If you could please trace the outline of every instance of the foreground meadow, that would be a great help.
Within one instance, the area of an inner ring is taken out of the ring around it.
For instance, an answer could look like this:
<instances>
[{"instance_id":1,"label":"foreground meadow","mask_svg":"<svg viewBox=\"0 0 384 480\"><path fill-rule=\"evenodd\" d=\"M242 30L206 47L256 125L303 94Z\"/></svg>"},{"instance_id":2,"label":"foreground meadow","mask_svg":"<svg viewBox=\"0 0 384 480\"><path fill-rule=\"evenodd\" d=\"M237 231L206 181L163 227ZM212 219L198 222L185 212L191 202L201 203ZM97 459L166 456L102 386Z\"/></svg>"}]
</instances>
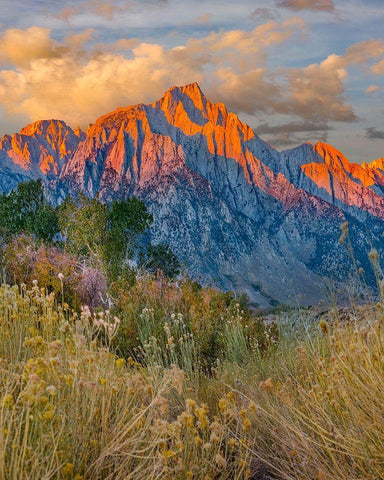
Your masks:
<instances>
[{"instance_id":1,"label":"foreground meadow","mask_svg":"<svg viewBox=\"0 0 384 480\"><path fill-rule=\"evenodd\" d=\"M59 303L36 283L31 287L2 285L0 289L0 479L246 479L354 479L375 480L384 478L384 367L383 314L381 305L351 309L341 318L337 310L315 321L311 312L294 313L297 330L290 328L286 319L279 333L274 325L248 318L238 303L231 303L218 313L217 359L208 361L210 348L203 344L207 327L202 317L200 326L185 306L159 319L156 292L151 291L151 305L136 313L141 304L138 296L127 300L126 309L138 317L133 331L129 314L114 318L108 311L93 313L85 306L78 313ZM155 284L143 281L147 289Z\"/></svg>"}]
</instances>

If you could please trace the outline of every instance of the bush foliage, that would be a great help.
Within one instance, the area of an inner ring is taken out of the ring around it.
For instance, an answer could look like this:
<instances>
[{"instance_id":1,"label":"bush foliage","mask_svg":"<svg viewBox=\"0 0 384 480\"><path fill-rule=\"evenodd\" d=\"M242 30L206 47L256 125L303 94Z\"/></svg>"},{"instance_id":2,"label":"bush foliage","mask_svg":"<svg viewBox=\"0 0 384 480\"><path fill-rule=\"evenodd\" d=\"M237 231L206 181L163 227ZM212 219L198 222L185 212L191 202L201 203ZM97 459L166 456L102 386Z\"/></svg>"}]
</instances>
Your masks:
<instances>
[{"instance_id":1,"label":"bush foliage","mask_svg":"<svg viewBox=\"0 0 384 480\"><path fill-rule=\"evenodd\" d=\"M0 198L1 262L4 280L0 287L0 479L144 480L151 479L238 480L242 479L317 480L384 479L384 401L383 282L379 271L380 303L333 311L320 315L313 310L280 312L276 323L248 309L246 297L202 286L181 274L177 259L166 245L151 246L137 255L138 238L150 227L152 218L140 200L132 199L105 204L82 195L65 201L61 207L52 207L44 198L41 182L30 182Z\"/></svg>"}]
</instances>

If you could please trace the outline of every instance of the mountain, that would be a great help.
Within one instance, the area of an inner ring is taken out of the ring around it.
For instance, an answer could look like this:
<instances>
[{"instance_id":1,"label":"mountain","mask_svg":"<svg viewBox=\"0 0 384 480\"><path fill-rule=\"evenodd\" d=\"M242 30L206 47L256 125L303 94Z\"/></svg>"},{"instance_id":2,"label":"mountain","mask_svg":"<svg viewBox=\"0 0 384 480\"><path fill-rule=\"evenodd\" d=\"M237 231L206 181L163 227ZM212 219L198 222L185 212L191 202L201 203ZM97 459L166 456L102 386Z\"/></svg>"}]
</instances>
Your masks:
<instances>
[{"instance_id":1,"label":"mountain","mask_svg":"<svg viewBox=\"0 0 384 480\"><path fill-rule=\"evenodd\" d=\"M384 226L384 178L383 163L378 160L369 165L352 164L333 147L320 143L314 145L308 144L280 153L257 136L255 132L222 104L213 104L204 95L197 83L181 87L172 87L160 100L148 105L141 104L119 109L100 118L83 133L73 131L61 121L36 122L12 137L4 137L0 149L0 187L17 183L23 175L44 177L52 197L57 201L81 189L91 195L99 194L105 201L134 194L146 203L154 218L152 237L154 242L167 242L186 266L187 271L194 277L221 287L246 292L255 304L263 306L277 302L310 304L317 302L323 294L321 286L325 277L340 285L347 280L355 265L347 251L339 242L341 224L348 219L357 261L367 272L369 282L374 278L366 255L372 246L383 249L381 234Z\"/></svg>"},{"instance_id":2,"label":"mountain","mask_svg":"<svg viewBox=\"0 0 384 480\"><path fill-rule=\"evenodd\" d=\"M285 167L284 172L288 179L297 186L351 213L355 212L357 216L362 216L362 212L367 212L379 218L384 220L384 171L378 167L382 166L379 161L373 162L369 165L362 165L350 163L343 154L330 145L319 142L315 145L305 144L282 153L282 159ZM361 210L359 214L356 209Z\"/></svg>"},{"instance_id":3,"label":"mountain","mask_svg":"<svg viewBox=\"0 0 384 480\"><path fill-rule=\"evenodd\" d=\"M85 133L78 129L74 131L61 120L46 120L33 123L23 128L20 132L13 135L5 135L0 141L0 188L6 192L15 187L19 181L41 178L49 180L56 178L59 174L64 164L75 151L80 141L85 140Z\"/></svg>"}]
</instances>

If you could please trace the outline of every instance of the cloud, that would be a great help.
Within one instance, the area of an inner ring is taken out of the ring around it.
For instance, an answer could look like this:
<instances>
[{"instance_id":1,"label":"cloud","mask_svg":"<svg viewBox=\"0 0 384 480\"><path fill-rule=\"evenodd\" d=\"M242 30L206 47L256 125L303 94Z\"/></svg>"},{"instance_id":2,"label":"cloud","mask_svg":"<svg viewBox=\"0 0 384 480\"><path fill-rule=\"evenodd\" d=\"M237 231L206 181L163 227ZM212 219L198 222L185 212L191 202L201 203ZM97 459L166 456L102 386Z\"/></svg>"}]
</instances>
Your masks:
<instances>
[{"instance_id":1,"label":"cloud","mask_svg":"<svg viewBox=\"0 0 384 480\"><path fill-rule=\"evenodd\" d=\"M366 138L375 140L378 139L384 139L384 130L380 130L375 128L376 127L370 127L366 129Z\"/></svg>"},{"instance_id":2,"label":"cloud","mask_svg":"<svg viewBox=\"0 0 384 480\"><path fill-rule=\"evenodd\" d=\"M327 123L295 122L288 123L277 125L271 125L268 123L263 123L256 127L256 130L261 133L266 133L270 134L283 133L309 132L315 132L333 130Z\"/></svg>"},{"instance_id":3,"label":"cloud","mask_svg":"<svg viewBox=\"0 0 384 480\"><path fill-rule=\"evenodd\" d=\"M57 18L68 21L73 17L85 11L92 12L103 18L107 20L113 20L115 16L118 12L122 11L130 6L133 2L126 2L122 5L117 3L112 0L85 0L76 3L78 4L71 6L66 6L60 11L56 15Z\"/></svg>"},{"instance_id":4,"label":"cloud","mask_svg":"<svg viewBox=\"0 0 384 480\"><path fill-rule=\"evenodd\" d=\"M384 75L384 59L375 64L371 67L371 71L375 74L382 75Z\"/></svg>"},{"instance_id":5,"label":"cloud","mask_svg":"<svg viewBox=\"0 0 384 480\"><path fill-rule=\"evenodd\" d=\"M370 94L374 93L380 90L380 87L376 85L372 85L368 86L365 90L365 94L369 95Z\"/></svg>"},{"instance_id":6,"label":"cloud","mask_svg":"<svg viewBox=\"0 0 384 480\"><path fill-rule=\"evenodd\" d=\"M275 20L278 16L278 12L275 10L271 8L256 8L251 12L250 17L251 19L256 20L254 19L271 20Z\"/></svg>"},{"instance_id":7,"label":"cloud","mask_svg":"<svg viewBox=\"0 0 384 480\"><path fill-rule=\"evenodd\" d=\"M314 122L292 122L276 125L271 125L268 123L264 123L259 125L254 129L258 135L261 134L275 147L282 147L287 148L296 145L298 145L308 140L309 136L313 137L314 141L326 141L328 137L328 131L333 130L326 122L312 123Z\"/></svg>"},{"instance_id":8,"label":"cloud","mask_svg":"<svg viewBox=\"0 0 384 480\"><path fill-rule=\"evenodd\" d=\"M347 48L345 53L343 57L339 57L344 63L349 65L356 64L365 64L368 59L373 59L384 55L384 41L380 40L372 39L373 40L363 41L355 44Z\"/></svg>"},{"instance_id":9,"label":"cloud","mask_svg":"<svg viewBox=\"0 0 384 480\"><path fill-rule=\"evenodd\" d=\"M307 9L309 10L326 11L331 12L335 10L335 6L333 0L283 0L277 5L279 6L295 10L303 10Z\"/></svg>"},{"instance_id":10,"label":"cloud","mask_svg":"<svg viewBox=\"0 0 384 480\"><path fill-rule=\"evenodd\" d=\"M102 18L109 21L113 21L118 14L135 8L140 5L149 8L154 5L163 6L167 4L168 0L89 0L78 1L76 5L66 6L56 14L56 18L68 21L74 17L81 14L85 11L93 13Z\"/></svg>"},{"instance_id":11,"label":"cloud","mask_svg":"<svg viewBox=\"0 0 384 480\"><path fill-rule=\"evenodd\" d=\"M276 108L281 113L291 113L312 121L320 120L350 122L358 119L352 108L345 100L345 81L348 75L348 69L354 65L365 67L369 61L384 55L384 41L378 40L369 40L354 44L347 48L344 55L331 54L320 63L301 68L292 68L285 71L288 79L288 84L285 101Z\"/></svg>"},{"instance_id":12,"label":"cloud","mask_svg":"<svg viewBox=\"0 0 384 480\"><path fill-rule=\"evenodd\" d=\"M205 64L209 63L215 65L230 65L235 68L243 71L257 64L262 65L264 64L268 48L273 45L278 45L284 42L293 36L297 31L301 31L304 27L304 23L301 19L293 18L281 23L273 22L268 22L258 26L251 31L239 30L212 32L208 36L200 38L189 38L185 45L173 50L178 52L178 60L194 63L197 62Z\"/></svg>"},{"instance_id":13,"label":"cloud","mask_svg":"<svg viewBox=\"0 0 384 480\"><path fill-rule=\"evenodd\" d=\"M305 32L306 26L302 19L291 18L282 22L269 21L249 31L241 30L217 31L198 38L190 38L179 46L171 48L155 43L145 43L135 38L122 38L114 42L88 46L94 34L92 29L70 36L59 42L52 39L49 29L35 27L25 30L7 29L0 38L0 61L4 65L0 72L0 106L7 114L0 127L23 115L31 121L44 118L60 118L71 124L85 126L99 116L120 106L157 100L169 87L198 81L210 100L224 102L233 111L253 116L261 112L286 115L290 121L283 124L285 131L269 126L271 135L296 134L313 131L328 132L328 121L355 121L356 115L345 99L345 83L350 65L359 65L364 68L369 59L377 59L384 54L383 41L360 42L348 48L343 55L332 54L321 62L298 68L269 68L267 60L271 49Z\"/></svg>"},{"instance_id":14,"label":"cloud","mask_svg":"<svg viewBox=\"0 0 384 480\"><path fill-rule=\"evenodd\" d=\"M356 120L356 116L353 111L351 106L345 103L344 94L344 81L347 75L346 69L341 68L337 68L337 64L331 56L319 64L312 64L307 67L299 69L294 68L287 71L288 81L288 97L284 105L282 105L282 114L283 112L299 115L303 118L312 120L324 119L338 121L352 121Z\"/></svg>"},{"instance_id":15,"label":"cloud","mask_svg":"<svg viewBox=\"0 0 384 480\"><path fill-rule=\"evenodd\" d=\"M312 132L312 138L308 138L308 133L300 135L287 132L276 133L276 134L266 136L265 139L269 143L275 148L278 148L282 150L300 145L309 141L315 143L319 141L327 142L328 138L328 131L320 131L318 132Z\"/></svg>"},{"instance_id":16,"label":"cloud","mask_svg":"<svg viewBox=\"0 0 384 480\"><path fill-rule=\"evenodd\" d=\"M196 23L204 25L208 23L211 19L212 18L212 14L210 13L205 13L205 14L196 18Z\"/></svg>"},{"instance_id":17,"label":"cloud","mask_svg":"<svg viewBox=\"0 0 384 480\"><path fill-rule=\"evenodd\" d=\"M227 68L221 68L216 71L216 80L209 93L211 98L215 100L222 100L232 111L247 113L252 115L258 112L264 112L271 113L276 110L277 105L282 101L281 90L279 86L269 76L266 68L260 68L252 69L243 73L238 73L229 67Z\"/></svg>"},{"instance_id":18,"label":"cloud","mask_svg":"<svg viewBox=\"0 0 384 480\"><path fill-rule=\"evenodd\" d=\"M59 56L63 53L63 48L56 44L50 37L50 29L35 27L31 27L25 30L17 29L9 29L3 32L0 37L0 63L10 63L16 65L23 65L37 58L54 58Z\"/></svg>"}]
</instances>

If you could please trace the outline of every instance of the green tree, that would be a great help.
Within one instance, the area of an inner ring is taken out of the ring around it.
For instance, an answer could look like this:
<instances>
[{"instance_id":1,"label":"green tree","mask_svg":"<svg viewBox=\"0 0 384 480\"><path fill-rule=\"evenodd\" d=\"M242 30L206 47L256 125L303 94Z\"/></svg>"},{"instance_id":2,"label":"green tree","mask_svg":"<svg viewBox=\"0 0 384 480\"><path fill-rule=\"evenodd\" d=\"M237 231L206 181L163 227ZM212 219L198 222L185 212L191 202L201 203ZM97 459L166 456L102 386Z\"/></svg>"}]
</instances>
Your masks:
<instances>
[{"instance_id":1,"label":"green tree","mask_svg":"<svg viewBox=\"0 0 384 480\"><path fill-rule=\"evenodd\" d=\"M6 242L13 236L22 233L31 234L44 241L51 241L58 232L58 218L57 209L51 206L45 198L42 181L39 179L20 183L16 191L12 190L8 195L4 193L0 196L0 234Z\"/></svg>"},{"instance_id":2,"label":"green tree","mask_svg":"<svg viewBox=\"0 0 384 480\"><path fill-rule=\"evenodd\" d=\"M7 241L13 235L17 233L19 228L20 220L19 216L17 212L17 196L16 192L12 190L8 195L5 192L1 194L0 199L0 234L3 240Z\"/></svg>"},{"instance_id":3,"label":"green tree","mask_svg":"<svg viewBox=\"0 0 384 480\"><path fill-rule=\"evenodd\" d=\"M152 216L148 212L145 204L136 198L114 201L110 204L103 203L97 198L90 198L80 192L76 199L67 198L60 209L60 228L65 241L66 247L71 253L93 259L93 263L103 267L114 278L122 272L124 261L132 256L136 244L137 236L151 226Z\"/></svg>"},{"instance_id":4,"label":"green tree","mask_svg":"<svg viewBox=\"0 0 384 480\"><path fill-rule=\"evenodd\" d=\"M154 273L161 271L164 275L171 279L175 278L180 272L180 265L179 261L177 257L172 251L169 246L163 243L155 245L149 245L145 257L143 262L142 260L142 265L146 267L147 270Z\"/></svg>"},{"instance_id":5,"label":"green tree","mask_svg":"<svg viewBox=\"0 0 384 480\"><path fill-rule=\"evenodd\" d=\"M108 253L110 261L115 264L121 264L127 258L131 257L137 240L137 236L149 228L153 220L152 216L148 211L144 203L136 198L133 197L126 200L119 200L113 201L110 207L108 219L109 242L108 243Z\"/></svg>"},{"instance_id":6,"label":"green tree","mask_svg":"<svg viewBox=\"0 0 384 480\"><path fill-rule=\"evenodd\" d=\"M80 192L75 200L68 196L60 208L59 215L59 223L61 232L65 240L65 246L68 251L78 256L86 256L92 258L97 264L104 260L105 248L108 241L108 237L107 226L109 210L108 205L101 203L97 197L91 198Z\"/></svg>"}]
</instances>

